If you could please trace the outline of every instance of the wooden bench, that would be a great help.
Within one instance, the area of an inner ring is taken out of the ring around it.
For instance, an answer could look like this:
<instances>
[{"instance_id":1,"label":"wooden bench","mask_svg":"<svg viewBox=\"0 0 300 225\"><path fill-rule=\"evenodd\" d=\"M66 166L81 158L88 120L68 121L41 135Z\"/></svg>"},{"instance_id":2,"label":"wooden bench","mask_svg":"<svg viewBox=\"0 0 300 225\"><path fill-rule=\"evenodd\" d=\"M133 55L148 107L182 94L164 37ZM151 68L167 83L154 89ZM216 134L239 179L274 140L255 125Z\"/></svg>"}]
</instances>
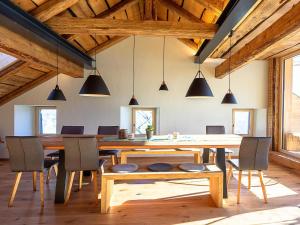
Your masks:
<instances>
[{"instance_id":1,"label":"wooden bench","mask_svg":"<svg viewBox=\"0 0 300 225\"><path fill-rule=\"evenodd\" d=\"M217 207L223 207L223 174L221 170L217 166L213 165L207 165L207 170L200 172L186 172L177 170L168 172L146 172L148 171L143 172L125 173L124 174L120 173L103 173L101 180L101 213L108 213L110 206L113 189L114 181L117 180L144 180L151 179L149 180L156 179L160 180L179 179L192 179L209 178L210 194L213 200Z\"/></svg>"},{"instance_id":2,"label":"wooden bench","mask_svg":"<svg viewBox=\"0 0 300 225\"><path fill-rule=\"evenodd\" d=\"M151 155L155 154L166 155L183 155L192 154L194 157L194 163L201 163L201 154L200 150L185 150L167 149L160 149L156 150L152 149L146 149L138 150L140 149L136 149L134 150L122 150L120 154L120 163L122 164L126 164L128 155Z\"/></svg>"}]
</instances>

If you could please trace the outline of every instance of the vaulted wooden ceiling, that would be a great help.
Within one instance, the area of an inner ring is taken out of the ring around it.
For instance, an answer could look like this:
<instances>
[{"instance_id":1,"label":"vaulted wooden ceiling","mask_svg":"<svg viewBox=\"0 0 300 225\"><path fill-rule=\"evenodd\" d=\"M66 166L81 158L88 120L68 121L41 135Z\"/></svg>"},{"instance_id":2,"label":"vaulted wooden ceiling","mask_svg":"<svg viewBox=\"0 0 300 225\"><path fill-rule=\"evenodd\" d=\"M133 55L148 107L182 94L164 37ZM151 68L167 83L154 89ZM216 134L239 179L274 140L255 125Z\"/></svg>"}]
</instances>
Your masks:
<instances>
[{"instance_id":1,"label":"vaulted wooden ceiling","mask_svg":"<svg viewBox=\"0 0 300 225\"><path fill-rule=\"evenodd\" d=\"M202 45L205 39L209 39L213 37L218 28L217 21L230 0L10 0L15 4L48 26L81 51L91 55L102 51L134 34L156 35L160 36L167 35L175 36L180 41L196 52ZM253 59L267 59L281 54L300 49L300 45L298 27L300 23L297 16L292 13L284 19L293 19L293 23L286 27L279 24L281 31L281 35L274 35L273 40L267 40L263 43L264 36L263 32L283 16L293 9L297 12L300 8L300 0L258 0L256 4L247 15L234 29L234 35L232 39L233 47L231 48L233 56L237 59L233 69L238 68ZM56 71L50 66L46 66L23 58L0 72L0 105L5 103L56 75ZM229 41L226 37L209 57L214 58L222 58L227 59L230 48ZM228 60L226 60L216 68L216 77L223 77L228 70ZM260 43L260 49L255 49L255 43ZM78 76L78 70L74 70L73 77ZM269 31L276 32L272 26ZM142 34L140 27L145 27ZM180 26L181 33L177 31ZM241 54L245 58L240 58Z\"/></svg>"}]
</instances>

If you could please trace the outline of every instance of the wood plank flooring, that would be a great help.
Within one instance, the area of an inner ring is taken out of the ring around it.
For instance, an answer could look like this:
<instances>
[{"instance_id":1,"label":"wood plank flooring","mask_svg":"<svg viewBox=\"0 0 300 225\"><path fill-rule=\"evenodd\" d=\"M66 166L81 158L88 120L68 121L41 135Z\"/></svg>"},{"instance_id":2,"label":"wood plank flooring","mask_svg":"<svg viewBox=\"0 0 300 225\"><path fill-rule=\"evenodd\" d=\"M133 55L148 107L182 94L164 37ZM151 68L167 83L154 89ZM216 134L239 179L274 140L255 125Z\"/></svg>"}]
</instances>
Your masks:
<instances>
[{"instance_id":1,"label":"wood plank flooring","mask_svg":"<svg viewBox=\"0 0 300 225\"><path fill-rule=\"evenodd\" d=\"M7 208L7 200L15 177L14 173L10 172L8 161L0 161L0 224L11 225L34 225L39 224L50 225L57 224L88 225L105 224L140 225L145 224L149 225L160 224L172 225L182 224L186 225L195 224L241 224L245 225L250 224L256 225L271 224L300 224L300 175L291 170L272 163L264 178L268 195L268 204L263 204L263 197L257 174L253 173L251 191L247 189L248 184L247 171L243 175L241 197L241 205L236 205L237 179L237 171L234 171L234 176L231 180L229 191L229 197L224 204L224 208L215 208L213 202L207 194L209 189L207 180L192 180L144 181L116 182L110 213L105 215L100 215L100 200L97 207L94 200L93 187L89 177L85 177L82 190L78 192L78 174L76 174L74 187L68 205L54 205L54 197L55 179L53 173L49 185L45 184L45 209L40 208L39 192L32 192L32 173L23 173L19 188L12 208ZM134 162L140 164L149 164L155 162L170 162L174 163L187 162L193 162L193 157L156 158L129 158L129 162Z\"/></svg>"}]
</instances>

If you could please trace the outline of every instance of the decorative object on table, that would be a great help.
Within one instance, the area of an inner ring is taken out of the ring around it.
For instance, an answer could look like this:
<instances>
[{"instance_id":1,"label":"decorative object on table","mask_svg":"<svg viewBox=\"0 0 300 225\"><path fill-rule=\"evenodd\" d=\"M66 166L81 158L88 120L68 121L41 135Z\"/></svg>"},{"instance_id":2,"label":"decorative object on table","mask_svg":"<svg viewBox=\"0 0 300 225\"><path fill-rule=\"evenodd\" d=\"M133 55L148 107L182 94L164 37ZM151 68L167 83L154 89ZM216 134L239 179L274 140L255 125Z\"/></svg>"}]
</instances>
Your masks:
<instances>
[{"instance_id":1,"label":"decorative object on table","mask_svg":"<svg viewBox=\"0 0 300 225\"><path fill-rule=\"evenodd\" d=\"M118 138L121 139L127 139L128 137L128 133L127 129L120 129L118 133Z\"/></svg>"},{"instance_id":2,"label":"decorative object on table","mask_svg":"<svg viewBox=\"0 0 300 225\"><path fill-rule=\"evenodd\" d=\"M231 51L232 47L231 40L233 33L233 31L231 31L229 35L230 44L229 59L229 68L228 73L229 83L229 87L228 91L225 95L222 101L222 104L237 104L237 101L231 90L231 85L230 87L231 81L230 83L231 73Z\"/></svg>"},{"instance_id":3,"label":"decorative object on table","mask_svg":"<svg viewBox=\"0 0 300 225\"><path fill-rule=\"evenodd\" d=\"M173 139L177 139L179 135L179 132L173 132Z\"/></svg>"},{"instance_id":4,"label":"decorative object on table","mask_svg":"<svg viewBox=\"0 0 300 225\"><path fill-rule=\"evenodd\" d=\"M200 68L200 64L199 63L199 68L197 73L188 90L185 97L190 98L198 98L209 97L213 97L213 94L205 78L203 73L202 73ZM202 74L202 78L201 76Z\"/></svg>"},{"instance_id":5,"label":"decorative object on table","mask_svg":"<svg viewBox=\"0 0 300 225\"><path fill-rule=\"evenodd\" d=\"M153 136L154 131L154 127L152 125L148 125L146 129L146 136L149 141Z\"/></svg>"},{"instance_id":6,"label":"decorative object on table","mask_svg":"<svg viewBox=\"0 0 300 225\"><path fill-rule=\"evenodd\" d=\"M135 85L135 34L133 37L133 87L132 85L133 90L133 94L131 99L130 100L129 105L139 105L139 104L136 98L135 99L135 94L134 92L135 88L134 83Z\"/></svg>"},{"instance_id":7,"label":"decorative object on table","mask_svg":"<svg viewBox=\"0 0 300 225\"><path fill-rule=\"evenodd\" d=\"M80 96L97 97L103 97L110 96L110 92L97 68L97 63L96 48L94 48L94 55L95 59L94 60L95 64L91 74L89 75L87 79L84 83L79 93ZM93 39L94 39L96 46L99 44L96 42L96 34Z\"/></svg>"},{"instance_id":8,"label":"decorative object on table","mask_svg":"<svg viewBox=\"0 0 300 225\"><path fill-rule=\"evenodd\" d=\"M164 35L163 42L163 80L161 85L159 89L159 91L168 91L168 87L167 86L164 78L165 76L165 37Z\"/></svg>"},{"instance_id":9,"label":"decorative object on table","mask_svg":"<svg viewBox=\"0 0 300 225\"><path fill-rule=\"evenodd\" d=\"M180 167L178 168L184 171L191 172L197 172L204 171L205 169L205 165L201 164L188 163L184 163L182 164L181 164L177 167Z\"/></svg>"},{"instance_id":10,"label":"decorative object on table","mask_svg":"<svg viewBox=\"0 0 300 225\"><path fill-rule=\"evenodd\" d=\"M129 141L130 140L134 140L135 136L135 134L133 133L129 133L128 136Z\"/></svg>"},{"instance_id":11,"label":"decorative object on table","mask_svg":"<svg viewBox=\"0 0 300 225\"><path fill-rule=\"evenodd\" d=\"M58 61L59 49L59 45L57 42L57 58L56 56L57 62L57 67L56 74L57 72L56 79L56 84L55 88L51 91L47 99L47 100L56 101L66 101L66 99L62 90L59 88L58 81L59 68Z\"/></svg>"},{"instance_id":12,"label":"decorative object on table","mask_svg":"<svg viewBox=\"0 0 300 225\"><path fill-rule=\"evenodd\" d=\"M112 171L116 173L129 173L134 172L138 170L138 165L134 164L120 164L116 165L112 167Z\"/></svg>"},{"instance_id":13,"label":"decorative object on table","mask_svg":"<svg viewBox=\"0 0 300 225\"><path fill-rule=\"evenodd\" d=\"M154 163L156 164L152 164L148 166L148 169L154 172L165 172L170 171L174 168L173 167L171 164L165 163Z\"/></svg>"}]
</instances>

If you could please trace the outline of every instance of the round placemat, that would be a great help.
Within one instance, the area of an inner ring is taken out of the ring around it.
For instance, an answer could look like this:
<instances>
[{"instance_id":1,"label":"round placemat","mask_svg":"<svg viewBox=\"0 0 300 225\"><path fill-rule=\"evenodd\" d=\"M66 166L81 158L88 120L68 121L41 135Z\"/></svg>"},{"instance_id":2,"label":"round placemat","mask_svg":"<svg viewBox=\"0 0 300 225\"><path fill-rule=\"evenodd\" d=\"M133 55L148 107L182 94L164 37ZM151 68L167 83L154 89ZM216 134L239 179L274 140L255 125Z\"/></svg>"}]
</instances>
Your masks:
<instances>
[{"instance_id":1,"label":"round placemat","mask_svg":"<svg viewBox=\"0 0 300 225\"><path fill-rule=\"evenodd\" d=\"M180 167L178 168L184 171L191 172L197 172L205 170L205 166L202 164L186 163L182 163L184 164L181 164L177 167Z\"/></svg>"},{"instance_id":2,"label":"round placemat","mask_svg":"<svg viewBox=\"0 0 300 225\"><path fill-rule=\"evenodd\" d=\"M116 173L129 173L134 172L138 170L138 165L134 164L117 164L119 165L115 165L112 167L112 171Z\"/></svg>"},{"instance_id":3,"label":"round placemat","mask_svg":"<svg viewBox=\"0 0 300 225\"><path fill-rule=\"evenodd\" d=\"M154 163L156 164L152 164L148 166L148 169L154 172L164 172L172 170L173 166L171 164L165 163Z\"/></svg>"}]
</instances>

